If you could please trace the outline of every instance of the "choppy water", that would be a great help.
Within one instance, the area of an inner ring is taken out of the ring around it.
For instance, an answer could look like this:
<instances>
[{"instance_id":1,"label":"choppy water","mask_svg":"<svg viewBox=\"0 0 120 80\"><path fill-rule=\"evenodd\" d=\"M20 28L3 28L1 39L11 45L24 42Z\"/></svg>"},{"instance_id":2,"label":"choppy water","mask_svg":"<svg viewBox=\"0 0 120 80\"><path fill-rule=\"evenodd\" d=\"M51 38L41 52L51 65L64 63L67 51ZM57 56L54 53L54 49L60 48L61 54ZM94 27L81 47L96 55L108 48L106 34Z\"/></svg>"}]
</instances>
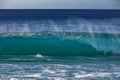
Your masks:
<instances>
[{"instance_id":1,"label":"choppy water","mask_svg":"<svg viewBox=\"0 0 120 80\"><path fill-rule=\"evenodd\" d=\"M72 79L77 80L119 80L120 78L120 59L118 58L111 57L107 58L99 58L81 57L43 57L43 56L40 58L37 57L37 58L31 61L24 61L20 62L20 60L12 61L8 61L0 62L0 79L3 80L74 80Z\"/></svg>"}]
</instances>

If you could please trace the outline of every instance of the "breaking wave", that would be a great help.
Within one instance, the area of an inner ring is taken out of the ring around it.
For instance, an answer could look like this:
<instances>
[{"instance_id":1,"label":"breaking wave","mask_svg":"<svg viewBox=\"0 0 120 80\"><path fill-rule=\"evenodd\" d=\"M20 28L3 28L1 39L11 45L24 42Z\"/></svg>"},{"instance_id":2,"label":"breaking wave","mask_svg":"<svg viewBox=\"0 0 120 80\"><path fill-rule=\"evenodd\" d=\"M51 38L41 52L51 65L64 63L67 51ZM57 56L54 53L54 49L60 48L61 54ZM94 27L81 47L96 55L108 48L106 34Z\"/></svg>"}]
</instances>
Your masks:
<instances>
[{"instance_id":1,"label":"breaking wave","mask_svg":"<svg viewBox=\"0 0 120 80\"><path fill-rule=\"evenodd\" d=\"M42 55L53 56L102 56L113 55L115 56L120 55L120 49L119 51L120 45L120 35L118 34L114 34L98 33L90 34L92 33L68 32L40 32L38 33L4 33L0 35L0 54L3 55L35 55L39 53Z\"/></svg>"}]
</instances>

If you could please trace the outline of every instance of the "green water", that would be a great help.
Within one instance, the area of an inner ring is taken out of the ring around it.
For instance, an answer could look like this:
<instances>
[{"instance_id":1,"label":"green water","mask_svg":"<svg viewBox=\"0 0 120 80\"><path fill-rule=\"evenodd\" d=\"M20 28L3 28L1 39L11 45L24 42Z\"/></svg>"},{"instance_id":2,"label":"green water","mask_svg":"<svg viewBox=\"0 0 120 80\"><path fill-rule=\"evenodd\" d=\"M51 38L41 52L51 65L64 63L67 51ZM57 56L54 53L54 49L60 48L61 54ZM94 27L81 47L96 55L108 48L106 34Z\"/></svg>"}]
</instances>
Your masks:
<instances>
[{"instance_id":1,"label":"green water","mask_svg":"<svg viewBox=\"0 0 120 80\"><path fill-rule=\"evenodd\" d=\"M50 56L99 56L108 55L112 55L116 53L118 54L119 52L120 43L118 39L119 39L120 36L118 34L117 37L113 34L96 34L78 33L52 33L44 32L42 33L34 33L33 35L29 35L33 33L25 33L21 35L18 33L14 34L10 34L6 36L3 34L0 39L0 55L34 55L38 54ZM114 49L113 47L114 45Z\"/></svg>"}]
</instances>

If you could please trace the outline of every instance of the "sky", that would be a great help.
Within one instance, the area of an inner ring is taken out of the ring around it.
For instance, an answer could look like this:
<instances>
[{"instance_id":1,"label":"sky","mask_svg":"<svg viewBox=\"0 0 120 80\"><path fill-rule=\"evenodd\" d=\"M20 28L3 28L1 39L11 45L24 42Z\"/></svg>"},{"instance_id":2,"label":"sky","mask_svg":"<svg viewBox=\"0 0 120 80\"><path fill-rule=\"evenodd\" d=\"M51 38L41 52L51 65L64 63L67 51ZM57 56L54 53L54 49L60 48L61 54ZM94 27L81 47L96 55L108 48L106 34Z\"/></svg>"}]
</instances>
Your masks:
<instances>
[{"instance_id":1,"label":"sky","mask_svg":"<svg viewBox=\"0 0 120 80\"><path fill-rule=\"evenodd\" d=\"M0 0L0 9L120 9L120 0Z\"/></svg>"}]
</instances>

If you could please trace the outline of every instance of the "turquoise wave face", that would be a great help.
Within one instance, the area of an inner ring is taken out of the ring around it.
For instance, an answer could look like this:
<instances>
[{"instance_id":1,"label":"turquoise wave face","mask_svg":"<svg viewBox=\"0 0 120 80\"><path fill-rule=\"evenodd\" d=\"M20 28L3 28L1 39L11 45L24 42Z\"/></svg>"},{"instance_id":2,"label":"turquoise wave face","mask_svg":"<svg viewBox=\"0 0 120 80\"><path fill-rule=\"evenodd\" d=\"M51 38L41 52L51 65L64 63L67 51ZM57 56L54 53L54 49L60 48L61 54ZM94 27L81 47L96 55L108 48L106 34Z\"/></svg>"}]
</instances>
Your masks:
<instances>
[{"instance_id":1,"label":"turquoise wave face","mask_svg":"<svg viewBox=\"0 0 120 80\"><path fill-rule=\"evenodd\" d=\"M112 55L116 55L114 56L120 55L120 49L119 51L120 45L120 35L118 34L108 34L98 33L94 34L90 33L86 33L68 32L41 32L39 33L5 33L0 35L0 55L35 55L39 54L49 56L101 56Z\"/></svg>"}]
</instances>

